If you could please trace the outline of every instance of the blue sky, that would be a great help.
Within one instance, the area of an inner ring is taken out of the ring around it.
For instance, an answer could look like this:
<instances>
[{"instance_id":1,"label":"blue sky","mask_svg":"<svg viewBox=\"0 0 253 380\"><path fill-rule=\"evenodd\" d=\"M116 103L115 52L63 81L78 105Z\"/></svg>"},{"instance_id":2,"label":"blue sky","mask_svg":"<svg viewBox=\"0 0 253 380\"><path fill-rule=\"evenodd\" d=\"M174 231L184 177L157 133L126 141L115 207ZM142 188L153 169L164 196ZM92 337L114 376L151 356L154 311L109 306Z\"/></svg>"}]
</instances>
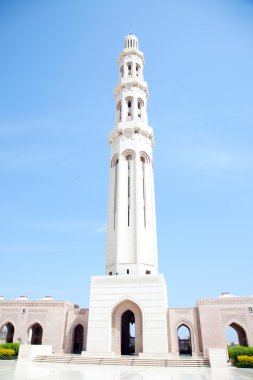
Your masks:
<instances>
[{"instance_id":1,"label":"blue sky","mask_svg":"<svg viewBox=\"0 0 253 380\"><path fill-rule=\"evenodd\" d=\"M122 49L125 35L131 32L136 33L146 61L144 74L149 86L149 122L154 129L156 144L154 154L159 260L159 268L166 276L170 306L194 306L197 298L217 296L224 290L239 295L253 295L252 277L253 217L253 22L253 1L227 0L128 1L40 0L1 0L0 5L0 42L1 50L0 71L0 220L1 294L8 298L24 295L34 299L49 295L88 307L90 276L104 274L107 208L109 173L109 154L108 133L114 125L114 105L113 90L118 78L117 58Z\"/></svg>"}]
</instances>

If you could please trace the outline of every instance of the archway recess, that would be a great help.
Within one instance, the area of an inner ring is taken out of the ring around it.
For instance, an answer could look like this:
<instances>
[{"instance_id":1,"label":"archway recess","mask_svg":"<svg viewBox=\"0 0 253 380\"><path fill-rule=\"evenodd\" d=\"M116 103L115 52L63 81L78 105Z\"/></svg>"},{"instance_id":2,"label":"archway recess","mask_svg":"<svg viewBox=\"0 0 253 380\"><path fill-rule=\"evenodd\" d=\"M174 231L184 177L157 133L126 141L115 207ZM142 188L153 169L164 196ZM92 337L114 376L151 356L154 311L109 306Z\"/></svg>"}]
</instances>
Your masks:
<instances>
[{"instance_id":1,"label":"archway recess","mask_svg":"<svg viewBox=\"0 0 253 380\"><path fill-rule=\"evenodd\" d=\"M132 331L131 326L135 327L135 317L133 312L129 310L127 310L122 314L121 321L121 354L124 355L135 355L135 330L133 335Z\"/></svg>"},{"instance_id":2,"label":"archway recess","mask_svg":"<svg viewBox=\"0 0 253 380\"><path fill-rule=\"evenodd\" d=\"M142 314L141 310L138 305L128 299L119 303L113 311L112 316L112 351L119 355L137 355L141 352L143 352L143 337ZM135 328L134 330L133 325Z\"/></svg>"},{"instance_id":3,"label":"archway recess","mask_svg":"<svg viewBox=\"0 0 253 380\"><path fill-rule=\"evenodd\" d=\"M84 327L80 324L79 324L75 327L73 337L72 352L72 353L79 354L83 351L84 332Z\"/></svg>"},{"instance_id":4,"label":"archway recess","mask_svg":"<svg viewBox=\"0 0 253 380\"><path fill-rule=\"evenodd\" d=\"M13 343L14 329L15 331L14 326L11 322L6 322L2 327L0 332L1 340L2 341L6 343Z\"/></svg>"},{"instance_id":5,"label":"archway recess","mask_svg":"<svg viewBox=\"0 0 253 380\"><path fill-rule=\"evenodd\" d=\"M34 323L28 330L28 339L32 345L41 345L42 343L43 330L42 327L39 323Z\"/></svg>"},{"instance_id":6,"label":"archway recess","mask_svg":"<svg viewBox=\"0 0 253 380\"><path fill-rule=\"evenodd\" d=\"M232 346L235 345L248 346L248 342L246 333L243 327L238 324L234 322L228 326L226 330L226 334L227 344Z\"/></svg>"},{"instance_id":7,"label":"archway recess","mask_svg":"<svg viewBox=\"0 0 253 380\"><path fill-rule=\"evenodd\" d=\"M178 337L178 345L179 355L192 355L192 344L190 328L185 324L182 324L178 327L177 331Z\"/></svg>"}]
</instances>

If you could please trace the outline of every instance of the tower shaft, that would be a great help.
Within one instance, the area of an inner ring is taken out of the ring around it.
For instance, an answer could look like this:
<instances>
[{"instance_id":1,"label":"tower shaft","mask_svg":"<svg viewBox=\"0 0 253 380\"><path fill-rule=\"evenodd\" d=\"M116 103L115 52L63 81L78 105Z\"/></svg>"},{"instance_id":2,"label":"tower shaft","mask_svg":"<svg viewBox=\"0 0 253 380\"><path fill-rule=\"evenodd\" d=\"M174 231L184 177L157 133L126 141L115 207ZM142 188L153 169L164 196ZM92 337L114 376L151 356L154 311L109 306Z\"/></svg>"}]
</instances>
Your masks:
<instances>
[{"instance_id":1,"label":"tower shaft","mask_svg":"<svg viewBox=\"0 0 253 380\"><path fill-rule=\"evenodd\" d=\"M111 150L109 201L107 236L106 275L136 275L153 274L158 273L155 204L152 149L154 144L153 130L148 124L147 111L148 89L147 84L144 80L143 75L144 55L138 48L138 40L134 35L130 35L125 38L125 46L119 58L119 82L115 89L116 113L115 126L111 132L109 138Z\"/></svg>"}]
</instances>

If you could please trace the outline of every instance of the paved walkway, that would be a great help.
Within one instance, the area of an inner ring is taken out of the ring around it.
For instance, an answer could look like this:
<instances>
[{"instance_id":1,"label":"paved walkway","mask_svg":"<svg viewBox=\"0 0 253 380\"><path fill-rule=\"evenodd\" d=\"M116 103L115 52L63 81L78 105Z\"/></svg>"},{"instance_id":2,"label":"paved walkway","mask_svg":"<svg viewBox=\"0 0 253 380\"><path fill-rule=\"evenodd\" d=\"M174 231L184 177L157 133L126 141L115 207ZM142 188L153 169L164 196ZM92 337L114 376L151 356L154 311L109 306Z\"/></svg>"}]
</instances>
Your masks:
<instances>
[{"instance_id":1,"label":"paved walkway","mask_svg":"<svg viewBox=\"0 0 253 380\"><path fill-rule=\"evenodd\" d=\"M222 369L199 368L195 369L189 368L169 368L139 367L103 366L62 364L42 363L21 363L6 361L0 361L0 380L85 380L173 380L253 380L253 370L243 370L234 368Z\"/></svg>"}]
</instances>

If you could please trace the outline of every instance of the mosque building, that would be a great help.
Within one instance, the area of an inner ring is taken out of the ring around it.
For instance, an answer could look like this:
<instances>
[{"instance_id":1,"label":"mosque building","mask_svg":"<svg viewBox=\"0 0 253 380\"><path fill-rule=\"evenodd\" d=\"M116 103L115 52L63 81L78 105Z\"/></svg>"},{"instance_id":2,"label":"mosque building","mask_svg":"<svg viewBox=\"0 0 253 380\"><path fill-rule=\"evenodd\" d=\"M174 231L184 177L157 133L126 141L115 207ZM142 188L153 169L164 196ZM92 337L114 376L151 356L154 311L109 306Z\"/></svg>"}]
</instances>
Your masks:
<instances>
[{"instance_id":1,"label":"mosque building","mask_svg":"<svg viewBox=\"0 0 253 380\"><path fill-rule=\"evenodd\" d=\"M140 358L178 358L182 355L187 355L191 358L208 359L212 353L226 352L226 328L231 325L237 333L239 345L253 345L253 296L241 297L231 295L227 293L215 298L198 300L194 308L168 308L166 281L158 266L153 158L154 132L148 121L147 107L148 97L148 86L144 78L144 55L139 49L138 38L131 33L124 39L124 47L119 57L118 64L119 80L114 92L115 98L115 124L109 135L109 141L111 154L106 257L105 276L93 276L91 280L89 309L85 309L66 301L56 300L49 296L36 300L30 300L23 296L10 300L0 297L0 340L8 342L18 341L27 346L50 346L53 353L82 354L83 357L115 357L123 355L134 355ZM181 328L186 332L184 337L178 336Z\"/></svg>"}]
</instances>

